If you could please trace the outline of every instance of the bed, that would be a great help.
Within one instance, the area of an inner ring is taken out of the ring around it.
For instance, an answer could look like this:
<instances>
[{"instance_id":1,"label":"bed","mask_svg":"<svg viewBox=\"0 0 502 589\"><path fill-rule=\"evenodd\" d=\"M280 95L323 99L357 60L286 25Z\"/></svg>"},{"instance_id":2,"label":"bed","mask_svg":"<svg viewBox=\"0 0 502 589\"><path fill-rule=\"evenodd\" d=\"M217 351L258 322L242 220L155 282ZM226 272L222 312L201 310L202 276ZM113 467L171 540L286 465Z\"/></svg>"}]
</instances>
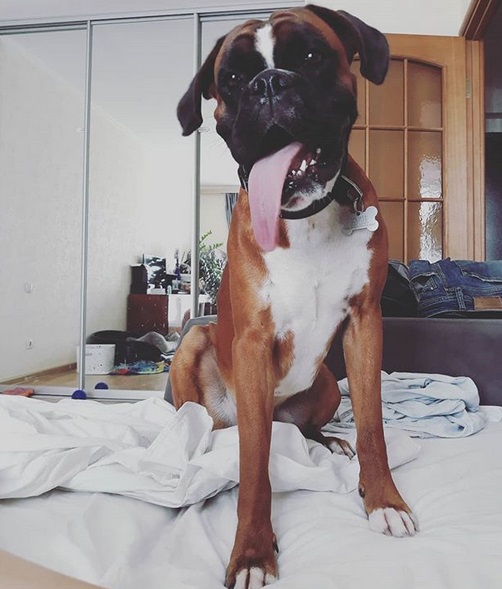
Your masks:
<instances>
[{"instance_id":1,"label":"bed","mask_svg":"<svg viewBox=\"0 0 502 589\"><path fill-rule=\"evenodd\" d=\"M56 574L36 571L29 580L31 566L0 552L0 587L97 587L119 589L221 589L235 531L237 491L237 436L234 428L213 434L201 407L189 406L180 416L163 400L152 399L133 404L107 405L89 401L64 401L56 405L35 399L0 399L0 449L0 492L4 498L0 503L0 550L81 581L58 580ZM280 579L273 587L292 589L343 587L347 589L368 587L441 589L470 587L501 588L500 548L502 544L502 446L501 367L502 324L496 320L394 319L385 321L384 369L470 377L478 386L482 406L471 412L484 422L477 434L451 437L412 437L397 427L385 427L389 453L397 485L419 519L420 531L414 538L397 539L370 532L356 487L358 463L327 453L317 444L305 442L292 425L275 424L271 464L273 487L273 523L279 546L278 562ZM326 362L343 379L343 361L336 341ZM355 435L349 424L335 423L350 440ZM44 574L52 575L45 585ZM158 469L165 460L166 470ZM94 468L81 468L86 462Z\"/></svg>"}]
</instances>

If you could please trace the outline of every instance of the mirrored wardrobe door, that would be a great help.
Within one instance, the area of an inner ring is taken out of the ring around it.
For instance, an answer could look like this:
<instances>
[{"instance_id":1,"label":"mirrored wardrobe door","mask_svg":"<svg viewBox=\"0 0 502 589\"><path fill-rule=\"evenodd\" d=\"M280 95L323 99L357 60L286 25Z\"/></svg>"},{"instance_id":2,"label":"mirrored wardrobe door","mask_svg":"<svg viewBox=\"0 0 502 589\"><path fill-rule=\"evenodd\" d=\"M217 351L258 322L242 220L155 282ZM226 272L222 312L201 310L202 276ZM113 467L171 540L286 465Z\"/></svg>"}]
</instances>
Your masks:
<instances>
[{"instance_id":1,"label":"mirrored wardrobe door","mask_svg":"<svg viewBox=\"0 0 502 589\"><path fill-rule=\"evenodd\" d=\"M201 236L208 235L204 240L205 244L216 244L225 252L228 233L228 224L233 198L230 194L235 194L239 191L238 167L223 139L216 133L216 125L213 113L216 107L215 99L204 100L202 105L203 121L201 128L201 169L200 228ZM203 21L202 27L201 40L202 60L210 53L218 39L226 34L234 27L241 24L245 19L241 18L236 19L210 20Z\"/></svg>"},{"instance_id":2,"label":"mirrored wardrobe door","mask_svg":"<svg viewBox=\"0 0 502 589\"><path fill-rule=\"evenodd\" d=\"M87 356L86 390L90 390L100 381L115 389L164 390L167 374L163 372L164 353L173 347L172 333L180 330L183 314L190 305L188 270L182 265L189 255L192 229L192 200L194 169L193 140L182 137L175 110L193 75L193 18L177 18L93 25L93 46L90 139L88 276L86 337L92 354Z\"/></svg>"},{"instance_id":3,"label":"mirrored wardrobe door","mask_svg":"<svg viewBox=\"0 0 502 589\"><path fill-rule=\"evenodd\" d=\"M202 101L203 122L200 130L200 190L199 223L200 227L199 254L200 293L199 300L199 314L213 314L217 312L216 302L218 289L226 259L226 249L229 225L233 207L236 202L239 190L238 167L223 139L217 134L214 113L217 102L213 99ZM219 38L225 35L234 27L242 23L246 18L243 16L233 19L228 18L203 20L201 30L201 54L203 62L211 51Z\"/></svg>"},{"instance_id":4,"label":"mirrored wardrobe door","mask_svg":"<svg viewBox=\"0 0 502 589\"><path fill-rule=\"evenodd\" d=\"M38 32L4 34L0 36L0 69L2 80L0 88L0 262L1 272L0 327L0 381L1 385L46 386L59 385L77 387L76 348L79 341L81 279L81 238L83 137L86 36L86 31L73 29Z\"/></svg>"}]
</instances>

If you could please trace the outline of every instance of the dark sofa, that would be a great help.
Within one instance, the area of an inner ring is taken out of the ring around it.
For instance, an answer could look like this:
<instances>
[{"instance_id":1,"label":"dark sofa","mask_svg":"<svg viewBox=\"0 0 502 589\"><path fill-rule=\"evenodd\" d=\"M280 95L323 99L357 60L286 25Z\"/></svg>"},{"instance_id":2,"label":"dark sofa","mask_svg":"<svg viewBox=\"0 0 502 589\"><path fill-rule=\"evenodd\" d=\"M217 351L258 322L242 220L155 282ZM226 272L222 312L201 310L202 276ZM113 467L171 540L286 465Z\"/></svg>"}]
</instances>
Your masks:
<instances>
[{"instance_id":1,"label":"dark sofa","mask_svg":"<svg viewBox=\"0 0 502 589\"><path fill-rule=\"evenodd\" d=\"M470 376L478 386L481 403L487 405L502 405L502 319L417 318L385 317L383 321L384 328L383 370L388 371L434 373L456 376ZM340 379L346 376L340 336L333 343L325 361L336 377ZM192 325L216 320L215 316L207 316L190 320L186 325L182 337ZM170 383L168 382L165 395L166 400L172 401Z\"/></svg>"}]
</instances>

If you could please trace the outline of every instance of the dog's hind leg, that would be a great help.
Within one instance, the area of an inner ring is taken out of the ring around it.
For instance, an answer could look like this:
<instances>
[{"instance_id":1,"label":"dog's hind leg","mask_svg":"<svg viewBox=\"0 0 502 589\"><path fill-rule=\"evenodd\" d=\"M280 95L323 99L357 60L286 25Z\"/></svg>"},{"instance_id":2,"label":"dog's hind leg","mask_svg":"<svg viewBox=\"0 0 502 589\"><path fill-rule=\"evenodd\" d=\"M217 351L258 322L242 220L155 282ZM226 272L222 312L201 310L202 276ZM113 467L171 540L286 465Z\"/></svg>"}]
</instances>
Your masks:
<instances>
[{"instance_id":1,"label":"dog's hind leg","mask_svg":"<svg viewBox=\"0 0 502 589\"><path fill-rule=\"evenodd\" d=\"M289 423L295 423L305 437L321 443L334 452L347 455L350 459L355 455L355 451L347 441L333 436L325 436L320 429L332 418L340 403L341 397L336 378L326 366L322 364L318 374L310 388L290 397L280 405L276 406L274 412L274 420Z\"/></svg>"},{"instance_id":2,"label":"dog's hind leg","mask_svg":"<svg viewBox=\"0 0 502 589\"><path fill-rule=\"evenodd\" d=\"M205 406L214 423L214 429L219 429L236 424L236 408L234 399L228 392L222 379L217 365L215 348L209 334L209 325L196 325L188 331L174 357L170 370L170 377L174 404L177 410L186 402L195 402Z\"/></svg>"}]
</instances>

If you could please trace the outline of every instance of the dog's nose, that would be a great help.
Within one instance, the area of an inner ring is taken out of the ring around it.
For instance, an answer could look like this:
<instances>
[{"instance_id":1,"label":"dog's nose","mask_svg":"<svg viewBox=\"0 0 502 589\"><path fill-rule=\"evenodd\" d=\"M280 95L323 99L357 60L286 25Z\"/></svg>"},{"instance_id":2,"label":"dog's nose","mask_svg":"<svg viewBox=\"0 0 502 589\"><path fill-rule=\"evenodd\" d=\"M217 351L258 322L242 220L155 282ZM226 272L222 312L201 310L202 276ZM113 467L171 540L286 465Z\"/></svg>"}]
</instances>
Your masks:
<instances>
[{"instance_id":1,"label":"dog's nose","mask_svg":"<svg viewBox=\"0 0 502 589\"><path fill-rule=\"evenodd\" d=\"M277 96L293 85L293 77L291 72L284 70L272 69L268 69L257 74L250 84L251 90L253 94L269 98L269 99Z\"/></svg>"}]
</instances>

